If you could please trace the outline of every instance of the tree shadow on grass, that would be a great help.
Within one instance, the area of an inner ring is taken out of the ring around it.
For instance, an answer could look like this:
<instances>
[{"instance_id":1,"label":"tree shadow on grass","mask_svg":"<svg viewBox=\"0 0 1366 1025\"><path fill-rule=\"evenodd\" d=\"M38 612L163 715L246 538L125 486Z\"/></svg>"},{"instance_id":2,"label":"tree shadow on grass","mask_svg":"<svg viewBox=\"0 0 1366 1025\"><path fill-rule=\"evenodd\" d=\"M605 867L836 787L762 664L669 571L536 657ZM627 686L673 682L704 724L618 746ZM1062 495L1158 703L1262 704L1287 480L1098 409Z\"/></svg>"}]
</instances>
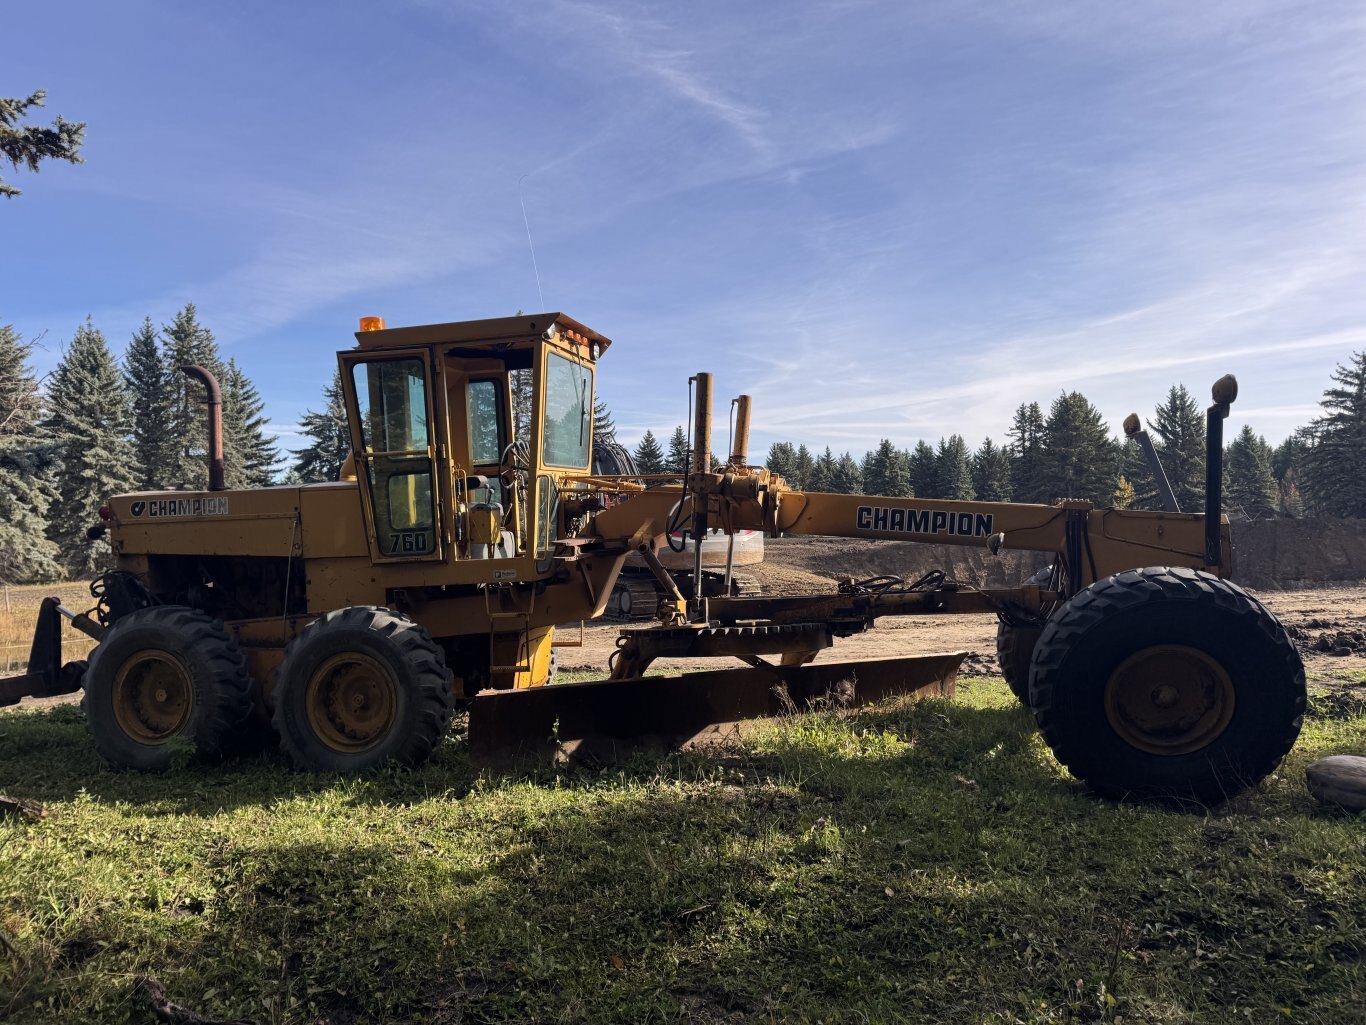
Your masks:
<instances>
[{"instance_id":1,"label":"tree shadow on grass","mask_svg":"<svg viewBox=\"0 0 1366 1025\"><path fill-rule=\"evenodd\" d=\"M0 793L51 803L71 801L84 794L104 802L128 804L144 815L212 815L239 808L268 805L299 796L343 792L349 802L388 805L407 804L439 795L458 800L468 793L475 779L463 742L449 738L419 770L388 769L363 778L295 772L276 749L210 761L187 755L183 764L163 774L110 770L91 746L82 711L76 705L62 705L43 710L0 715Z\"/></svg>"},{"instance_id":2,"label":"tree shadow on grass","mask_svg":"<svg viewBox=\"0 0 1366 1025\"><path fill-rule=\"evenodd\" d=\"M780 724L754 747L519 778L520 786L475 788L463 804L431 802L381 815L339 817L304 837L282 837L268 826L228 839L204 833L178 853L149 846L149 862L192 865L174 898L130 891L53 931L51 947L63 954L31 987L76 1013L101 997L114 1008L136 972L160 978L176 1001L219 1016L292 1022L765 1020L1088 1021L1119 1013L1134 1020L1224 1020L1240 1000L1322 1014L1351 994L1350 973L1325 958L1317 970L1283 969L1284 955L1350 912L1345 893L1333 907L1296 861L1249 886L1225 857L1191 873L1210 851L1201 819L1084 799L1042 759L1022 712L927 704L863 713L849 721L821 715ZM1225 846L1247 839L1223 829ZM1148 1014L1160 999L1170 1013Z\"/></svg>"},{"instance_id":3,"label":"tree shadow on grass","mask_svg":"<svg viewBox=\"0 0 1366 1025\"><path fill-rule=\"evenodd\" d=\"M105 802L126 804L146 815L214 815L234 809L268 805L295 797L342 792L349 803L384 805L410 804L437 796L458 800L466 796L482 775L471 765L463 737L453 733L427 763L415 770L389 769L361 778L295 772L276 750L212 761L189 757L173 772L150 774L108 769L89 741L82 710L73 704L0 715L0 793L51 803L68 802L82 795ZM957 704L934 702L917 712L915 705L894 705L838 721L831 717L793 716L796 734L780 722L777 741L756 748L747 743L724 744L683 753L635 753L605 768L525 766L509 774L483 774L484 781L507 780L554 786L595 787L605 776L636 781L647 779L697 780L744 765L749 773L803 774L816 770L823 779L842 758L829 759L800 735L801 722L814 723L827 732L909 730L916 721L917 747L911 760L917 764L930 757L968 762L962 741L937 746L936 736L967 733L981 752L1018 749L1033 731L1027 716L1017 710L976 709ZM774 732L769 724L746 729L746 737ZM834 778L821 785L837 789L845 784Z\"/></svg>"}]
</instances>

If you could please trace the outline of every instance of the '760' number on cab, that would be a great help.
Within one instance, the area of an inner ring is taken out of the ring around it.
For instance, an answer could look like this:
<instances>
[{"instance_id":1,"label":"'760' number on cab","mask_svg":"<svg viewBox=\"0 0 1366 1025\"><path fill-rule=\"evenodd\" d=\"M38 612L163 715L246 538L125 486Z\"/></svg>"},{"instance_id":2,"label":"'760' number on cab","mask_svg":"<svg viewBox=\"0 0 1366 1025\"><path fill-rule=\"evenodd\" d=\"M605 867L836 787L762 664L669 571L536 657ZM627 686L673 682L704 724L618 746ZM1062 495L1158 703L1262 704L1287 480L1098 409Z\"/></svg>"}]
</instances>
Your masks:
<instances>
[{"instance_id":1,"label":"'760' number on cab","mask_svg":"<svg viewBox=\"0 0 1366 1025\"><path fill-rule=\"evenodd\" d=\"M423 530L401 530L391 532L389 554L420 554L428 552L430 548L428 532Z\"/></svg>"}]
</instances>

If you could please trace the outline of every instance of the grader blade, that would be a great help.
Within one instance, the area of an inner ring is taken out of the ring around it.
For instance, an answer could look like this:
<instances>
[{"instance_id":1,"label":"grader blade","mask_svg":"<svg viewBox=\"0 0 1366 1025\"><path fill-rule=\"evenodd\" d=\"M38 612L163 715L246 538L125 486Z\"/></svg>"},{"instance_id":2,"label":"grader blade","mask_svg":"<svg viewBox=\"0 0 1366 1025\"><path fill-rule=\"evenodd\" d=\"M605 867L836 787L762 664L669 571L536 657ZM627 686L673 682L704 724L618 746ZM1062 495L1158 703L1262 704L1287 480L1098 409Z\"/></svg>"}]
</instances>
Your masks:
<instances>
[{"instance_id":1,"label":"grader blade","mask_svg":"<svg viewBox=\"0 0 1366 1025\"><path fill-rule=\"evenodd\" d=\"M471 705L469 724L470 756L478 766L504 766L524 761L593 760L610 761L633 750L686 748L733 737L742 721L825 707L856 708L890 695L953 697L957 672L966 652L788 666L777 665L520 689L481 692Z\"/></svg>"}]
</instances>

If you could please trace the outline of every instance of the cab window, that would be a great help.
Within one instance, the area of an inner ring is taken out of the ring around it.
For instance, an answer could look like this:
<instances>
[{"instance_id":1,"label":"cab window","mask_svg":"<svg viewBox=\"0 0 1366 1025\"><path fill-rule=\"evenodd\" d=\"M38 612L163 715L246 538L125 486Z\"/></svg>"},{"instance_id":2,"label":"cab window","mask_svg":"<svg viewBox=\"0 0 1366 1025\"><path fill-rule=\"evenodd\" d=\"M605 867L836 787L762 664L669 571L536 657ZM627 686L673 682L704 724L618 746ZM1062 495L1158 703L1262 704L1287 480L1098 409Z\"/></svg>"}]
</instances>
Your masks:
<instances>
[{"instance_id":1,"label":"cab window","mask_svg":"<svg viewBox=\"0 0 1366 1025\"><path fill-rule=\"evenodd\" d=\"M543 460L548 465L565 468L588 469L592 432L593 370L547 349L544 426L543 431Z\"/></svg>"},{"instance_id":2,"label":"cab window","mask_svg":"<svg viewBox=\"0 0 1366 1025\"><path fill-rule=\"evenodd\" d=\"M503 416L500 406L498 382L491 380L476 380L469 382L467 389L467 423L471 452L471 462L474 467L499 464L505 443L502 437Z\"/></svg>"},{"instance_id":3,"label":"cab window","mask_svg":"<svg viewBox=\"0 0 1366 1025\"><path fill-rule=\"evenodd\" d=\"M366 463L378 554L386 559L436 554L436 508L432 474L426 370L420 359L400 358L356 363L352 369L363 452Z\"/></svg>"}]
</instances>

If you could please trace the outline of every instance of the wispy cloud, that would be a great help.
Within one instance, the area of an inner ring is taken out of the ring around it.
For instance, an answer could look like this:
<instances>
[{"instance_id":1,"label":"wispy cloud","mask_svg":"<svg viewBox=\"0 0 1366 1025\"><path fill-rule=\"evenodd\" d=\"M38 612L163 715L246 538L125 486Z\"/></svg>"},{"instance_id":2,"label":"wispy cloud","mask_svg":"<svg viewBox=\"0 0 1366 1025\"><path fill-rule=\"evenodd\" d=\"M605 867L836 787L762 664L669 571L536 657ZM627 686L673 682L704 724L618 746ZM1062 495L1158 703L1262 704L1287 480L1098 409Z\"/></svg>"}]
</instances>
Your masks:
<instances>
[{"instance_id":1,"label":"wispy cloud","mask_svg":"<svg viewBox=\"0 0 1366 1025\"><path fill-rule=\"evenodd\" d=\"M1203 394L1208 378L1233 369L1243 382L1242 414L1275 435L1313 407L1332 365L1366 342L1366 136L1366 10L1274 2L1101 6L1077 0L1037 6L879 0L745 5L557 0L535 5L429 2L387 9L382 19L276 10L268 33L234 9L216 14L227 34L194 31L203 16L178 10L176 24L205 72L176 97L159 80L135 85L163 105L134 115L109 109L100 129L127 141L121 164L107 149L68 179L91 213L62 229L32 221L14 317L26 331L73 328L90 309L112 338L191 299L260 385L279 424L314 400L357 312L379 312L405 322L496 315L537 301L516 190L522 177L547 299L617 338L601 379L627 436L683 420L687 374L714 368L724 394L747 389L757 397L756 445L781 437L860 450L881 438L1002 435L1015 405L1079 388L1112 418L1151 408L1175 379ZM111 52L130 76L159 73L141 25L112 23L119 44L77 29L72 68L89 68L91 91L104 89ZM83 257L110 208L124 212L118 259ZM134 288L97 290L122 264L156 268ZM165 161L147 160L167 138L184 138ZM227 60L233 40L249 37L263 45Z\"/></svg>"}]
</instances>

